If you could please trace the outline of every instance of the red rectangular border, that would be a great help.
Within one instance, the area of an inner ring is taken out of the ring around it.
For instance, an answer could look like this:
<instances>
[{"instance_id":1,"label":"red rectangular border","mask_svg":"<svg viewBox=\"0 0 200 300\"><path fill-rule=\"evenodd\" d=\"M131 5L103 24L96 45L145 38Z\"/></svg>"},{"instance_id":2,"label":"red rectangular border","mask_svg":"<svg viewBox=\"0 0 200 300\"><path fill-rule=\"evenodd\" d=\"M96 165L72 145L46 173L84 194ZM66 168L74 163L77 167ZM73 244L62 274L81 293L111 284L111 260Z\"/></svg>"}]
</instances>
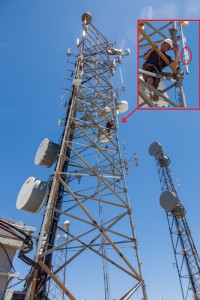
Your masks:
<instances>
[{"instance_id":1,"label":"red rectangular border","mask_svg":"<svg viewBox=\"0 0 200 300\"><path fill-rule=\"evenodd\" d=\"M200 20L198 19L154 19L138 19L137 22L137 52L136 50L137 56L137 61L136 65L137 69L136 75L137 73L137 100L136 104L137 106L137 110L141 111L144 110L154 110L163 111L170 110L168 111L174 110L178 110L176 111L182 110L180 111L186 110L190 111L191 110L200 110L200 89L200 85L199 83L198 90L198 105L199 107L195 108L180 108L182 107L176 108L155 108L157 107L141 108L139 106L139 79L138 81L139 75L139 32L138 28L139 26L139 22L145 22L149 21L156 22L166 22L181 21L198 22L198 31L199 29L198 38L198 44L199 50L198 48L198 53L200 53ZM198 76L200 82L200 54L198 57L199 61L198 62Z\"/></svg>"}]
</instances>

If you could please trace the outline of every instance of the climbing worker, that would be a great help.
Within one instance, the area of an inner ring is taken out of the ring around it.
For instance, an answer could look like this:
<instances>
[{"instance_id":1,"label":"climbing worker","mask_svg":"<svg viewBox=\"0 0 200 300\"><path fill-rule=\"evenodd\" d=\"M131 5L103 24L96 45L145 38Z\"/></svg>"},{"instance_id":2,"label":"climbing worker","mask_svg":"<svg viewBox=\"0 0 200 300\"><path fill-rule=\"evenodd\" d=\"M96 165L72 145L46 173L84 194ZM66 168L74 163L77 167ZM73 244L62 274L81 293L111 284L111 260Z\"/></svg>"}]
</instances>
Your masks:
<instances>
[{"instance_id":1,"label":"climbing worker","mask_svg":"<svg viewBox=\"0 0 200 300\"><path fill-rule=\"evenodd\" d=\"M163 71L161 70L167 66L167 65L164 60L163 60L155 50L155 48L159 48L157 44L155 44L155 46L147 51L143 56L143 59L146 60L142 68L143 70L158 74ZM162 42L161 47L160 49L169 61L169 65L175 69L178 65L179 61L178 56L178 44L173 44L172 40L168 38ZM160 78L154 77L144 74L143 77L145 81L146 82L156 89L157 89L160 81ZM175 54L175 56L174 61L171 56L165 53L166 52L172 49L172 46ZM158 99L150 93L150 98L155 101L159 100Z\"/></svg>"},{"instance_id":2,"label":"climbing worker","mask_svg":"<svg viewBox=\"0 0 200 300\"><path fill-rule=\"evenodd\" d=\"M109 136L110 134L111 128L115 129L116 127L115 120L114 116L113 118L107 121L106 126L106 132Z\"/></svg>"}]
</instances>

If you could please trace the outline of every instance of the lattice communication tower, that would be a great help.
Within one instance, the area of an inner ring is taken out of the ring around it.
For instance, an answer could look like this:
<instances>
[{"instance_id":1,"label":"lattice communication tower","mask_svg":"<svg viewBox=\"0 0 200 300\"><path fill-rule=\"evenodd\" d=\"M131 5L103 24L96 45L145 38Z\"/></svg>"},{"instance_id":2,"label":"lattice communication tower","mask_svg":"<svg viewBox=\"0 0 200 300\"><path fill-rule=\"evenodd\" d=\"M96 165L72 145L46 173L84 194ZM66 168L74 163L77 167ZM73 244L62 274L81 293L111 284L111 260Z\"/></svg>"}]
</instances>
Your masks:
<instances>
[{"instance_id":1,"label":"lattice communication tower","mask_svg":"<svg viewBox=\"0 0 200 300\"><path fill-rule=\"evenodd\" d=\"M194 243L186 218L186 211L183 205L180 201L169 170L170 161L169 157L164 154L161 144L155 142L150 145L149 150L149 154L155 157L162 191L160 198L160 202L161 206L165 209L174 253L175 258L176 266L178 273L181 288L182 296L183 300L191 299L200 300L200 263L199 256Z\"/></svg>"},{"instance_id":2,"label":"lattice communication tower","mask_svg":"<svg viewBox=\"0 0 200 300\"><path fill-rule=\"evenodd\" d=\"M117 65L121 64L122 58L130 53L129 49L123 51L115 48L99 31L92 23L91 15L85 12L82 17L83 25L83 31L81 39L77 41L78 55L70 49L66 52L72 59L71 65L72 89L66 88L66 92L70 93L68 104L66 108L66 115L63 121L63 131L60 146L47 139L42 142L37 152L35 160L37 164L51 166L53 161L52 155L57 154L55 170L48 183L38 182L44 187L47 198L44 216L40 232L35 261L38 267L31 270L30 281L26 288L26 299L97 299L101 300L128 299L147 299L144 281L142 277L141 266L130 204L128 196L121 155L117 130L117 115L127 109L127 102L119 100L112 84L113 78ZM32 204L32 194L21 208L36 213L42 204ZM31 177L27 180L25 188L33 181L35 185L37 180ZM22 200L19 194L18 199L18 209L22 204Z\"/></svg>"}]
</instances>

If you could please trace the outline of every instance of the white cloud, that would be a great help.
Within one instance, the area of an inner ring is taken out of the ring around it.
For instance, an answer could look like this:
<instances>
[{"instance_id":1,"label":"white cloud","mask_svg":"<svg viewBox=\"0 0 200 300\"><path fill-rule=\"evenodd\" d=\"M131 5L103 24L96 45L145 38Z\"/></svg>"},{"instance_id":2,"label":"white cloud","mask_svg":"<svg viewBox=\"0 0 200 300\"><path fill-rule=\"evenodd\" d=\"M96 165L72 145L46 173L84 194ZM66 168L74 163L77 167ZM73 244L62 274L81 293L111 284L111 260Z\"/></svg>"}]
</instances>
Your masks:
<instances>
[{"instance_id":1,"label":"white cloud","mask_svg":"<svg viewBox=\"0 0 200 300\"><path fill-rule=\"evenodd\" d=\"M186 3L185 13L184 14L186 18L193 18L198 17L199 19L200 3L199 1L191 1L188 3Z\"/></svg>"},{"instance_id":2,"label":"white cloud","mask_svg":"<svg viewBox=\"0 0 200 300\"><path fill-rule=\"evenodd\" d=\"M125 39L122 39L120 45L119 49L120 47L120 49L124 49L126 41Z\"/></svg>"},{"instance_id":3,"label":"white cloud","mask_svg":"<svg viewBox=\"0 0 200 300\"><path fill-rule=\"evenodd\" d=\"M140 14L139 19L152 19L152 14L153 10L152 6L144 6Z\"/></svg>"},{"instance_id":4,"label":"white cloud","mask_svg":"<svg viewBox=\"0 0 200 300\"><path fill-rule=\"evenodd\" d=\"M178 13L180 12L180 8L178 9L177 5L174 3L167 3L167 4L160 6L156 7L158 8L153 9L153 18L158 19L173 19L177 17L178 17Z\"/></svg>"},{"instance_id":5,"label":"white cloud","mask_svg":"<svg viewBox=\"0 0 200 300\"><path fill-rule=\"evenodd\" d=\"M152 6L144 6L140 14L140 19L172 19L176 17L177 17L177 10L178 12L177 5L174 3L166 3L162 5L157 5L157 6L153 8Z\"/></svg>"},{"instance_id":6,"label":"white cloud","mask_svg":"<svg viewBox=\"0 0 200 300\"><path fill-rule=\"evenodd\" d=\"M130 26L127 30L126 32L126 36L125 36L128 41L134 43L135 40L136 42L136 33L137 31L135 27L134 26Z\"/></svg>"},{"instance_id":7,"label":"white cloud","mask_svg":"<svg viewBox=\"0 0 200 300\"><path fill-rule=\"evenodd\" d=\"M130 28L129 26L124 34L124 36L119 43L119 48L125 50L125 48L129 47L132 47L133 44L135 44L137 39L136 40L137 32L137 31L134 26L130 26ZM132 45L130 46L130 41Z\"/></svg>"},{"instance_id":8,"label":"white cloud","mask_svg":"<svg viewBox=\"0 0 200 300\"><path fill-rule=\"evenodd\" d=\"M184 1L180 6L180 2L176 3L172 2L159 5L159 4L152 6L144 6L141 11L139 15L139 19L181 19L185 18L186 19L199 18L200 5L200 1L194 0L192 1Z\"/></svg>"}]
</instances>

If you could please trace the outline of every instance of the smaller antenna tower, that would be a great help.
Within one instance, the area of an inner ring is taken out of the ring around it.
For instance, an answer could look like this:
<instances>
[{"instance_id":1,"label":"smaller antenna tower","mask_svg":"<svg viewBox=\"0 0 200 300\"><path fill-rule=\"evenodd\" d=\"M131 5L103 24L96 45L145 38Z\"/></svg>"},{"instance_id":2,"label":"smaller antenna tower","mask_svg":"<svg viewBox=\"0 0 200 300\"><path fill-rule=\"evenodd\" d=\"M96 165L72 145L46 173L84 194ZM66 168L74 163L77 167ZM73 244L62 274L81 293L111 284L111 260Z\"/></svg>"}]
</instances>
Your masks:
<instances>
[{"instance_id":1,"label":"smaller antenna tower","mask_svg":"<svg viewBox=\"0 0 200 300\"><path fill-rule=\"evenodd\" d=\"M149 148L149 154L154 157L155 157L157 165L158 173L162 191L160 198L160 204L163 209L165 209L175 258L176 266L178 273L181 289L182 295L182 299L185 300L191 299L198 300L200 299L200 263L199 256L194 243L186 218L186 211L184 207L179 198L172 179L169 168L170 162L169 157L164 154L161 144L157 142L153 142Z\"/></svg>"}]
</instances>

